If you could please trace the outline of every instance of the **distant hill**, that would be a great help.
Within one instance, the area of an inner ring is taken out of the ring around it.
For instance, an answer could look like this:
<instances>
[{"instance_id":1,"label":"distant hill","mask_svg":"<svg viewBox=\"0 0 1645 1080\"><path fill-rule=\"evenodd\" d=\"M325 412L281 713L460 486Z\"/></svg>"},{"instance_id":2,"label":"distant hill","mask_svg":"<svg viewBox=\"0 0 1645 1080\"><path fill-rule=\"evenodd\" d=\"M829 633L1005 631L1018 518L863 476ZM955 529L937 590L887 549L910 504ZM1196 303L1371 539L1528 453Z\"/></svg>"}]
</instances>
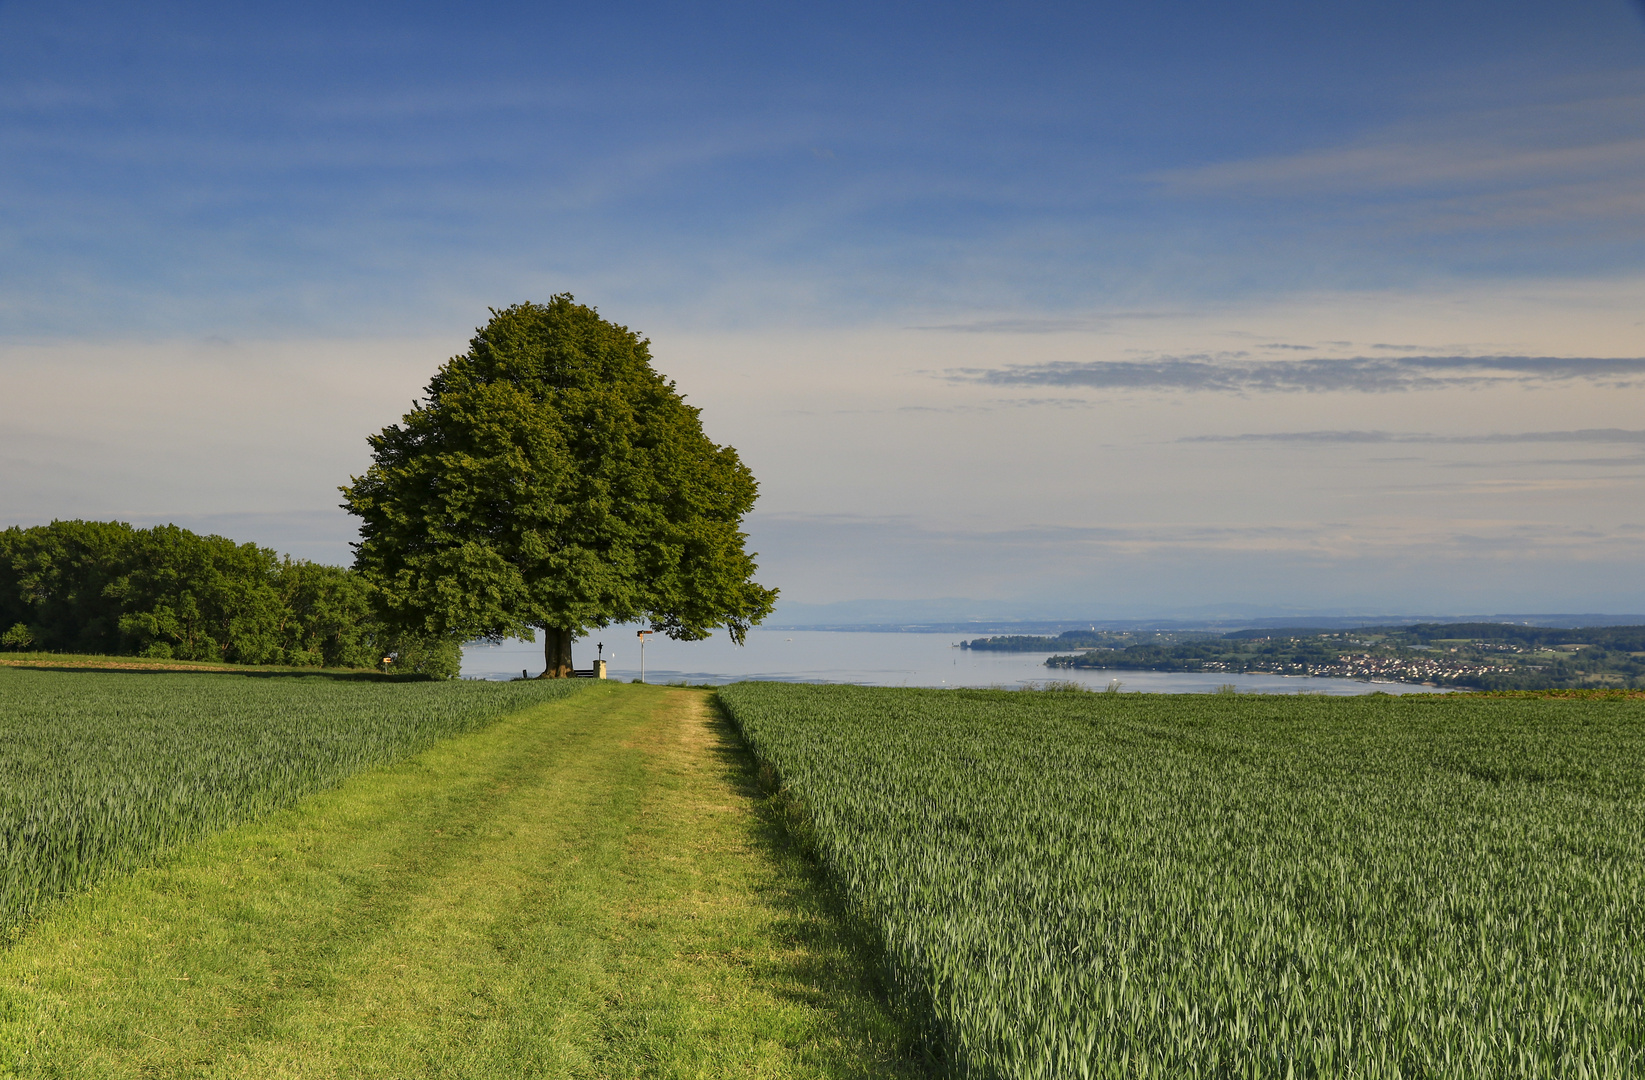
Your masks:
<instances>
[{"instance_id":1,"label":"distant hill","mask_svg":"<svg viewBox=\"0 0 1645 1080\"><path fill-rule=\"evenodd\" d=\"M1548 627L1477 621L1325 630L1315 627L1250 628L1221 634L1146 632L1073 632L1054 637L1005 636L967 641L966 648L1004 651L1081 650L1048 657L1047 667L1240 674L1255 673L1357 678L1489 690L1521 690L1596 687L1645 688L1645 625L1586 627Z\"/></svg>"}]
</instances>

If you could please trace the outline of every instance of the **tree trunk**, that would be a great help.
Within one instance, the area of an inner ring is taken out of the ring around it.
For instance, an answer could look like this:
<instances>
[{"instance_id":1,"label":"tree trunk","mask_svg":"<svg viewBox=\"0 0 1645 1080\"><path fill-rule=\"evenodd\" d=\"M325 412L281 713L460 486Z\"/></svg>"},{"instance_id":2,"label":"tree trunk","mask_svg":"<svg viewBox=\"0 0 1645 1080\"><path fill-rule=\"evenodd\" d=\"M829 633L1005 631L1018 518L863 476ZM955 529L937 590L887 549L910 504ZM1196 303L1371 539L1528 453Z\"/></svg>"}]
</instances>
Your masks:
<instances>
[{"instance_id":1,"label":"tree trunk","mask_svg":"<svg viewBox=\"0 0 1645 1080\"><path fill-rule=\"evenodd\" d=\"M573 678L572 641L571 630L548 628L543 630L546 665L542 678Z\"/></svg>"}]
</instances>

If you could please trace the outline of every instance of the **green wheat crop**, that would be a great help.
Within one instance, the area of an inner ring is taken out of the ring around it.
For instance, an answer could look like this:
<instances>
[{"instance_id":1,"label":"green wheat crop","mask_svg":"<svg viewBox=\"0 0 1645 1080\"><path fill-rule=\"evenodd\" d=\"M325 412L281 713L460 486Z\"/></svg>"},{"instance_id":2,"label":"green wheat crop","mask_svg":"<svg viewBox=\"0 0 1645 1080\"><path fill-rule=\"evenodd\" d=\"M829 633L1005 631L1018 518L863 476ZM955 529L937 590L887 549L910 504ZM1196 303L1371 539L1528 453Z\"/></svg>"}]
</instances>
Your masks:
<instances>
[{"instance_id":1,"label":"green wheat crop","mask_svg":"<svg viewBox=\"0 0 1645 1080\"><path fill-rule=\"evenodd\" d=\"M853 910L881 943L892 994L926 1025L936 1055L963 1077L1620 1077L1645 1075L1645 704L1629 702L921 691L747 683L722 689L720 697L760 761L779 777L784 805Z\"/></svg>"},{"instance_id":2,"label":"green wheat crop","mask_svg":"<svg viewBox=\"0 0 1645 1080\"><path fill-rule=\"evenodd\" d=\"M54 672L0 669L0 941L45 903L90 884L107 872L140 865L166 848L281 807L359 771L404 756L442 736L469 730L505 713L575 691L573 683L391 682L196 674Z\"/></svg>"}]
</instances>

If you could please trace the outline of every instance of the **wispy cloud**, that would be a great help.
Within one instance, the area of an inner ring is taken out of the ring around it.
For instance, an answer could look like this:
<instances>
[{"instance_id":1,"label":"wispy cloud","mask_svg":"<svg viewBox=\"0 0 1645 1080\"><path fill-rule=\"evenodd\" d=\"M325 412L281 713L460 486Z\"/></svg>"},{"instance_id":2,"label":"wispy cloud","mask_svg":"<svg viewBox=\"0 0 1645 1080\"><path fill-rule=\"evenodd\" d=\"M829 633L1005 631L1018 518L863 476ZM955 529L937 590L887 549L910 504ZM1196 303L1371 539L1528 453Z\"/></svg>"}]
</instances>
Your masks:
<instances>
[{"instance_id":1,"label":"wispy cloud","mask_svg":"<svg viewBox=\"0 0 1645 1080\"><path fill-rule=\"evenodd\" d=\"M1642 541L1635 528L1605 529L1541 521L1486 519L1374 518L1351 521L1286 521L1236 525L1213 522L1131 522L1108 525L1023 524L1005 528L967 528L951 524L939 529L905 516L758 513L751 521L760 533L804 533L810 543L838 547L907 547L926 552L939 548L976 548L996 553L1074 560L1098 556L1160 552L1239 552L1302 553L1358 558L1380 553L1406 554L1415 551L1461 557L1484 550L1580 551L1585 556L1598 556L1600 546L1638 551ZM1559 488L1560 481L1480 481L1516 491L1529 487ZM1595 480L1594 486L1608 486L1609 480Z\"/></svg>"},{"instance_id":2,"label":"wispy cloud","mask_svg":"<svg viewBox=\"0 0 1645 1080\"><path fill-rule=\"evenodd\" d=\"M1185 436L1176 441L1187 443L1299 443L1308 444L1331 443L1369 444L1511 444L1536 443L1645 444L1645 430L1610 428L1576 430L1456 435L1421 432L1392 432L1372 430L1330 430Z\"/></svg>"},{"instance_id":3,"label":"wispy cloud","mask_svg":"<svg viewBox=\"0 0 1645 1080\"><path fill-rule=\"evenodd\" d=\"M1293 153L1224 162L1162 174L1161 179L1176 190L1246 190L1272 193L1329 190L1405 189L1498 183L1513 185L1530 180L1569 176L1623 175L1645 160L1645 132L1639 122L1645 95L1637 77L1597 77L1565 99L1548 99L1558 89L1545 86L1534 100L1483 108L1440 110L1419 121L1392 125L1351 143Z\"/></svg>"},{"instance_id":4,"label":"wispy cloud","mask_svg":"<svg viewBox=\"0 0 1645 1080\"><path fill-rule=\"evenodd\" d=\"M1510 460L1480 461L1459 460L1432 462L1436 466L1454 470L1501 471L1505 469L1521 470L1543 468L1568 469L1572 467L1593 468L1635 468L1645 464L1645 452L1611 457L1574 458L1566 457L1522 458ZM1642 477L1635 475L1620 479L1636 481Z\"/></svg>"},{"instance_id":5,"label":"wispy cloud","mask_svg":"<svg viewBox=\"0 0 1645 1080\"><path fill-rule=\"evenodd\" d=\"M1635 137L1604 139L1578 146L1515 147L1487 138L1445 142L1442 130L1429 130L1357 145L1282 157L1230 163L1169 175L1170 186L1179 191L1246 191L1267 194L1334 191L1362 193L1367 190L1418 189L1496 183L1515 186L1569 176L1615 175L1637 169L1645 159L1645 141ZM1625 102L1632 109L1640 108L1639 98Z\"/></svg>"},{"instance_id":6,"label":"wispy cloud","mask_svg":"<svg viewBox=\"0 0 1645 1080\"><path fill-rule=\"evenodd\" d=\"M1582 86L1545 87L1535 100L1478 109L1442 109L1422 120L1392 125L1347 143L1284 154L1226 161L1160 173L1156 178L1167 193L1180 198L1214 198L1352 201L1359 211L1385 223L1391 218L1440 229L1496 229L1601 220L1638 225L1645 203L1637 178L1645 167L1645 93L1637 77L1593 76Z\"/></svg>"},{"instance_id":7,"label":"wispy cloud","mask_svg":"<svg viewBox=\"0 0 1645 1080\"><path fill-rule=\"evenodd\" d=\"M1004 386L1034 386L1115 390L1175 390L1247 393L1274 392L1385 392L1585 381L1620 386L1645 381L1645 357L1430 356L1318 358L1278 361L1251 361L1204 354L1121 361L1059 361L988 368L953 368L942 373L949 381Z\"/></svg>"},{"instance_id":8,"label":"wispy cloud","mask_svg":"<svg viewBox=\"0 0 1645 1080\"><path fill-rule=\"evenodd\" d=\"M957 333L1043 334L1084 331L1096 328L1098 323L1093 320L1078 318L1042 317L1038 318L1012 318L974 321L970 322L912 326L908 329Z\"/></svg>"},{"instance_id":9,"label":"wispy cloud","mask_svg":"<svg viewBox=\"0 0 1645 1080\"><path fill-rule=\"evenodd\" d=\"M1179 317L1181 313L1164 311L1117 311L1084 316L1031 316L1005 317L950 323L908 326L912 330L957 333L998 334L1036 334L1067 333L1100 330L1112 322L1161 320ZM1279 348L1292 348L1296 346L1273 346Z\"/></svg>"},{"instance_id":10,"label":"wispy cloud","mask_svg":"<svg viewBox=\"0 0 1645 1080\"><path fill-rule=\"evenodd\" d=\"M987 404L959 404L939 406L918 404L898 406L892 410L858 410L862 412L882 412L956 414L987 413L1009 408L1037 408L1048 407L1070 409L1088 409L1093 407L1093 403L1085 397L1035 397L1031 398L1002 398Z\"/></svg>"}]
</instances>

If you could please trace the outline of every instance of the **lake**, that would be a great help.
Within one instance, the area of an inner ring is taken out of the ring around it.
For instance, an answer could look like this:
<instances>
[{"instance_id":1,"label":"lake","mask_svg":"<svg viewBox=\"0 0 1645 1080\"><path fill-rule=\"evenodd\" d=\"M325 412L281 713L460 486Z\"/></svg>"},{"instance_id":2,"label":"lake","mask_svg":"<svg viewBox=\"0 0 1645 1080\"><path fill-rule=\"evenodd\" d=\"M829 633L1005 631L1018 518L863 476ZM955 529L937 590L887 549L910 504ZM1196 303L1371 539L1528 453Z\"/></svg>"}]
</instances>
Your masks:
<instances>
[{"instance_id":1,"label":"lake","mask_svg":"<svg viewBox=\"0 0 1645 1080\"><path fill-rule=\"evenodd\" d=\"M1117 679L1126 692L1190 693L1211 691L1230 682L1241 692L1353 694L1435 692L1433 688L1397 683L1369 683L1346 679L1278 676L1051 669L1042 666L1049 652L1013 653L961 650L955 634L842 631L754 631L743 648L735 646L722 633L701 642L675 642L657 635L647 639L645 654L646 682L712 684L757 680L892 686L1017 688L1036 682L1074 680L1101 690ZM539 675L544 669L543 645L512 639L464 646L462 675L466 678L497 680ZM640 677L640 649L632 627L614 627L574 645L575 665L588 668L602 641L610 678L627 681Z\"/></svg>"}]
</instances>

